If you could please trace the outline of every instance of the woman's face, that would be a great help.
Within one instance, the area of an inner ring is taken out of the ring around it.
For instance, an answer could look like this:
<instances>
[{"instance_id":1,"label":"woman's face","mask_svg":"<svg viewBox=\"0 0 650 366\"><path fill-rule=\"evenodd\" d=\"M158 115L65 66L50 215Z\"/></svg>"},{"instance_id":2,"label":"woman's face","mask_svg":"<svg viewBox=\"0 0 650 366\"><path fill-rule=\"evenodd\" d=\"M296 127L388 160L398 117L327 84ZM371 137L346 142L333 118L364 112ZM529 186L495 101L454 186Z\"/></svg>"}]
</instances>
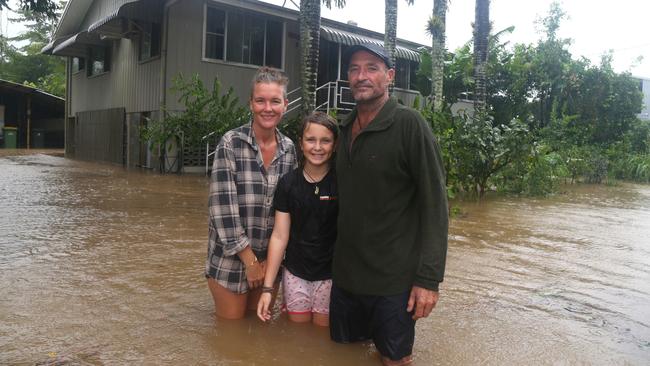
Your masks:
<instances>
[{"instance_id":1,"label":"woman's face","mask_svg":"<svg viewBox=\"0 0 650 366\"><path fill-rule=\"evenodd\" d=\"M328 163L334 150L335 142L334 134L326 127L322 125L314 123L308 123L304 131L300 141L300 146L304 156L306 165L320 166Z\"/></svg>"},{"instance_id":2,"label":"woman's face","mask_svg":"<svg viewBox=\"0 0 650 366\"><path fill-rule=\"evenodd\" d=\"M279 123L286 109L288 102L284 96L284 87L277 83L266 83L262 82L255 84L250 102L250 108L253 115L253 123L259 127L265 129L274 129Z\"/></svg>"}]
</instances>

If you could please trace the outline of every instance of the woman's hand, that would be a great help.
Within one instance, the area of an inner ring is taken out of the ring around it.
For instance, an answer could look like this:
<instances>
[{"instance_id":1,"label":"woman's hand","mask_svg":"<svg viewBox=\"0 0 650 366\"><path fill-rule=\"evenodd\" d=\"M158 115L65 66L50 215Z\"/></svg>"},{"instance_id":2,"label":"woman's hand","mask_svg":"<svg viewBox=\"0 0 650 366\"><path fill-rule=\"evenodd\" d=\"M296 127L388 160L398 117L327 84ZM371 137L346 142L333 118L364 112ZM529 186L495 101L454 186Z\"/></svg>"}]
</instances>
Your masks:
<instances>
[{"instance_id":1,"label":"woman's hand","mask_svg":"<svg viewBox=\"0 0 650 366\"><path fill-rule=\"evenodd\" d=\"M269 308L272 298L272 293L265 292L261 294L258 303L257 312L257 316L264 322L271 319L271 311L270 313Z\"/></svg>"},{"instance_id":2,"label":"woman's hand","mask_svg":"<svg viewBox=\"0 0 650 366\"><path fill-rule=\"evenodd\" d=\"M249 288L252 289L256 288L262 285L264 279L266 267L265 262L259 262L255 261L249 265L247 265L245 269L245 273Z\"/></svg>"}]
</instances>

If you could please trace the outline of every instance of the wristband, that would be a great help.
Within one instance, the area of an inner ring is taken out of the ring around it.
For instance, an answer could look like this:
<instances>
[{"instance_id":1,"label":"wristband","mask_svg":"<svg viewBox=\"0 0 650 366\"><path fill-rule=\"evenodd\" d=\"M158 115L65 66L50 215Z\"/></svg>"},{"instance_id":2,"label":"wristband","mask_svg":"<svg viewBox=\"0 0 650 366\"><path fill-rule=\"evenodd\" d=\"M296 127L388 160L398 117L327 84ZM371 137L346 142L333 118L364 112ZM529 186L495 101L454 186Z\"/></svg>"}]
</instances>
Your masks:
<instances>
[{"instance_id":1,"label":"wristband","mask_svg":"<svg viewBox=\"0 0 650 366\"><path fill-rule=\"evenodd\" d=\"M274 287L269 287L263 286L261 291L263 292L261 293L272 293L274 291Z\"/></svg>"},{"instance_id":2,"label":"wristband","mask_svg":"<svg viewBox=\"0 0 650 366\"><path fill-rule=\"evenodd\" d=\"M258 263L259 263L257 257L255 256L252 262L245 267L250 267Z\"/></svg>"}]
</instances>

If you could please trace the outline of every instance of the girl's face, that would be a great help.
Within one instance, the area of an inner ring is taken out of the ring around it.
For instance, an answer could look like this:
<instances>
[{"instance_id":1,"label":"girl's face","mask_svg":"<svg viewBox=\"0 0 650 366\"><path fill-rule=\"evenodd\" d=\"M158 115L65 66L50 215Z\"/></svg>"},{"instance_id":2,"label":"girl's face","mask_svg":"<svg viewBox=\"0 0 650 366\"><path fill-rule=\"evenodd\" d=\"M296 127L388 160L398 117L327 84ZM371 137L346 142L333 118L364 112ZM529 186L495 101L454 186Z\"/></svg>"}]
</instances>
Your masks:
<instances>
[{"instance_id":1,"label":"girl's face","mask_svg":"<svg viewBox=\"0 0 650 366\"><path fill-rule=\"evenodd\" d=\"M272 130L278 125L286 109L288 102L284 96L284 87L276 83L266 83L262 82L255 84L250 102L250 108L253 115L253 124L260 128L267 130Z\"/></svg>"},{"instance_id":2,"label":"girl's face","mask_svg":"<svg viewBox=\"0 0 650 366\"><path fill-rule=\"evenodd\" d=\"M314 123L307 123L307 125L300 141L300 146L305 159L305 165L320 166L328 163L334 151L335 143L334 135L327 127Z\"/></svg>"}]
</instances>

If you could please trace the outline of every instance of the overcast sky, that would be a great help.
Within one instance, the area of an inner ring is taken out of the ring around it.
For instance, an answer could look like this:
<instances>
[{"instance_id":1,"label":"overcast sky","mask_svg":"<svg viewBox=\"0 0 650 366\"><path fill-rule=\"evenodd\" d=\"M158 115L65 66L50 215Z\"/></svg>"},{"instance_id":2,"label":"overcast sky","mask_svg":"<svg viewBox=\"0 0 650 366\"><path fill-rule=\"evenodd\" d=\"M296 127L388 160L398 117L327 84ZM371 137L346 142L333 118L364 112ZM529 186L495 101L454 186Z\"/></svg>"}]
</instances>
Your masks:
<instances>
[{"instance_id":1,"label":"overcast sky","mask_svg":"<svg viewBox=\"0 0 650 366\"><path fill-rule=\"evenodd\" d=\"M608 50L614 50L614 67L617 72L630 71L634 75L650 78L650 32L647 25L650 20L650 0L619 0L615 1L595 0L561 0L560 4L569 17L561 26L559 36L573 40L570 50L575 59L583 55L598 64L601 55ZM515 25L514 33L504 39L515 43L535 43L539 38L535 22L539 17L547 14L552 0L492 0L490 14L494 29L499 30ZM344 22L353 20L361 27L384 33L384 1L376 0L347 0L346 8L329 10L323 6L322 17ZM433 0L415 0L411 7L403 0L398 0L398 37L428 45L432 42L423 29L432 11ZM472 38L471 24L474 18L474 0L450 0L447 18L447 48L452 51ZM0 32L11 35L17 27L8 23L3 19L0 23ZM263 0L270 3L296 9L290 0ZM641 63L634 61L640 56L644 57ZM293 0L297 5L300 0Z\"/></svg>"},{"instance_id":2,"label":"overcast sky","mask_svg":"<svg viewBox=\"0 0 650 366\"><path fill-rule=\"evenodd\" d=\"M630 71L635 75L650 78L650 31L648 27L650 20L650 0L619 0L615 1L595 0L564 0L559 2L569 18L561 25L559 36L574 40L570 50L575 59L584 56L598 64L602 54L610 49L614 51L614 65L616 72ZM547 14L552 0L491 0L490 16L496 31L515 25L514 33L505 39L515 43L534 43L540 38L535 23L536 19ZM360 27L382 32L384 28L384 1L374 0L347 0L346 8L329 10L323 6L322 17L344 22L351 20L357 22ZM424 31L425 24L432 12L433 0L415 0L413 6L408 6L406 1L398 0L398 37L430 46L431 40ZM452 51L472 38L471 24L474 19L474 0L450 0L447 18L447 48ZM297 9L289 0L264 0L267 2ZM639 55L645 57L641 63L635 62Z\"/></svg>"}]
</instances>

